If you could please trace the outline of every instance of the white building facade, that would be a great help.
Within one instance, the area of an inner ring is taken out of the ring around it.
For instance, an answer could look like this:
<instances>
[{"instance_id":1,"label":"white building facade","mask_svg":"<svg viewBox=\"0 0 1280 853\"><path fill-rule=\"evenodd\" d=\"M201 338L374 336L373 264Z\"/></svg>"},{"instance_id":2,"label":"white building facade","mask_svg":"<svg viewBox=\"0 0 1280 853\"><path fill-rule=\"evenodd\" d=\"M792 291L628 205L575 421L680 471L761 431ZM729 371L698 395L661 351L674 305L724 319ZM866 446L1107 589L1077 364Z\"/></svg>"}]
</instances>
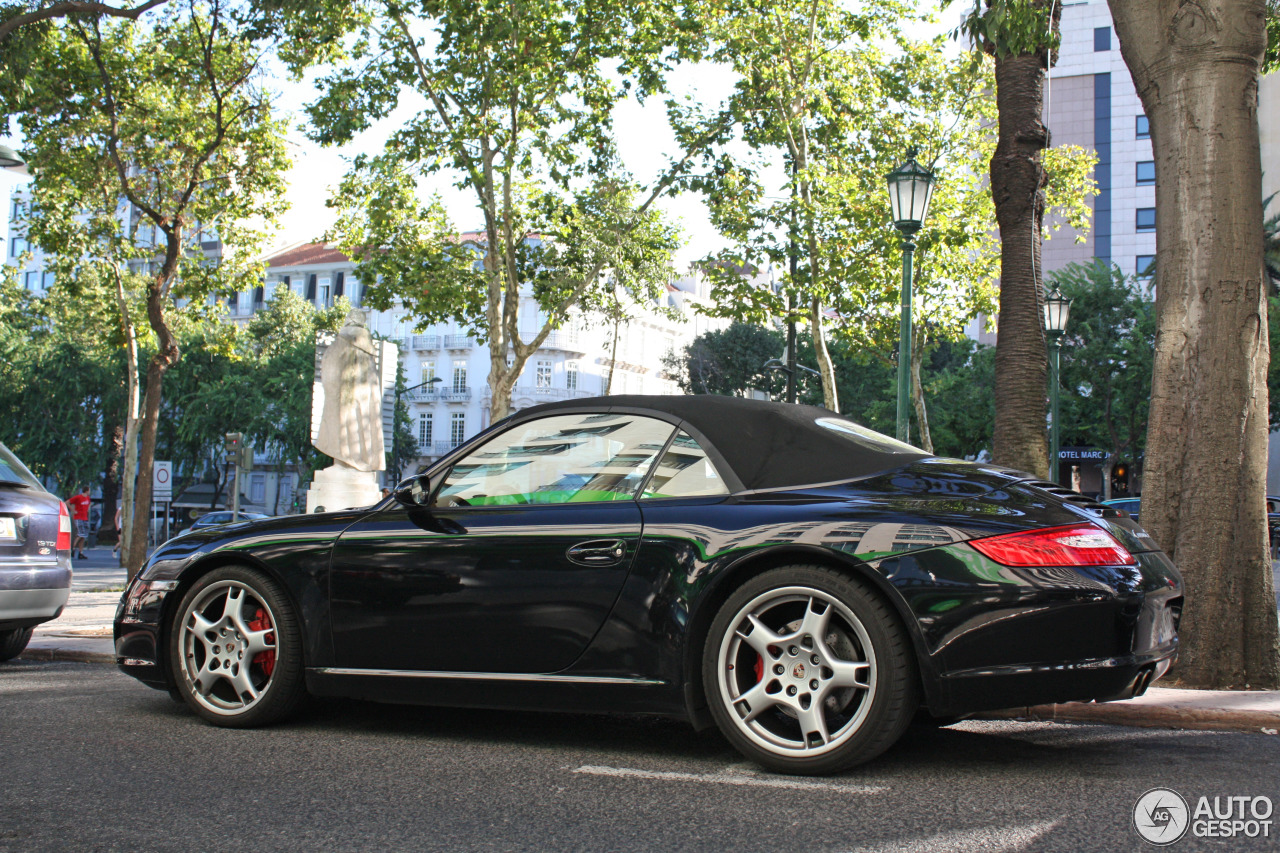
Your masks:
<instances>
[{"instance_id":1,"label":"white building facade","mask_svg":"<svg viewBox=\"0 0 1280 853\"><path fill-rule=\"evenodd\" d=\"M635 306L629 319L615 326L601 317L576 316L564 327L552 332L526 364L512 394L512 406L517 411L543 402L617 394L682 394L663 369L662 360L668 353L678 353L697 336L726 322L709 320L691 309L709 296L709 283L695 273L668 284L664 308L674 311L676 319L644 306ZM370 328L375 335L397 341L406 378L406 401L418 458L402 472L407 475L431 463L491 424L492 393L487 382L490 370L490 348L454 321L417 329L418 318L402 307L386 310L369 311ZM229 304L233 317L249 317L284 286L318 307L330 306L343 295L362 308L366 286L354 276L354 265L345 254L322 243L307 243L270 255L264 283L251 294L240 294ZM524 295L519 310L521 339L531 340L544 323L538 305L531 295Z\"/></svg>"}]
</instances>

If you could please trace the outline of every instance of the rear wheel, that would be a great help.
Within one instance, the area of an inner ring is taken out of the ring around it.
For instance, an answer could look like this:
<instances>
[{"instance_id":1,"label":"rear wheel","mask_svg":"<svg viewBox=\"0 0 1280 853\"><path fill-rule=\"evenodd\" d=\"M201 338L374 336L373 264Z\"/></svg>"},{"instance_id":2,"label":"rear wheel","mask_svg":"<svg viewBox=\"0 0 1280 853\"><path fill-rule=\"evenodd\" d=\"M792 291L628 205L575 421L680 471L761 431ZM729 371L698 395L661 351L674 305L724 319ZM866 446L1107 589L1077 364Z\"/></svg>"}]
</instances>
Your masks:
<instances>
[{"instance_id":1,"label":"rear wheel","mask_svg":"<svg viewBox=\"0 0 1280 853\"><path fill-rule=\"evenodd\" d=\"M823 566L797 566L774 569L751 580L731 596L714 619L704 652L703 677L709 705L722 732L745 756L775 771L798 774L829 774L874 758L899 739L918 707L916 670L909 641L886 604L862 585Z\"/></svg>"},{"instance_id":2,"label":"rear wheel","mask_svg":"<svg viewBox=\"0 0 1280 853\"><path fill-rule=\"evenodd\" d=\"M29 627L0 631L0 663L16 657L24 651L33 634L33 628Z\"/></svg>"},{"instance_id":3,"label":"rear wheel","mask_svg":"<svg viewBox=\"0 0 1280 853\"><path fill-rule=\"evenodd\" d=\"M261 573L244 567L222 567L199 579L183 598L170 631L170 661L178 694L203 718L222 727L248 727L276 722L293 712L305 695L299 625L292 608L279 585Z\"/></svg>"}]
</instances>

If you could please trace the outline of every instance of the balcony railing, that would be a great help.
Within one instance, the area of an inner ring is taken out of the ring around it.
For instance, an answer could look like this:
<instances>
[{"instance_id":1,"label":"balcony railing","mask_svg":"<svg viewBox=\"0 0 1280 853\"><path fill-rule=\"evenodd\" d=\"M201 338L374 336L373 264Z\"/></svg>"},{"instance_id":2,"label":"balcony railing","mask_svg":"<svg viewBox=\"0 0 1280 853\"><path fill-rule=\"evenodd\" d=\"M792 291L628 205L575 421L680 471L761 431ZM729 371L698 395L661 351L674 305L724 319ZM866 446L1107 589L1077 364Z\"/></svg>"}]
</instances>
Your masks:
<instances>
[{"instance_id":1,"label":"balcony railing","mask_svg":"<svg viewBox=\"0 0 1280 853\"><path fill-rule=\"evenodd\" d=\"M475 347L475 342L472 337L464 335L449 335L443 337L443 345L445 349L456 350L471 349Z\"/></svg>"},{"instance_id":2,"label":"balcony railing","mask_svg":"<svg viewBox=\"0 0 1280 853\"><path fill-rule=\"evenodd\" d=\"M440 390L425 386L424 387L415 389L405 392L404 396L411 401L416 402L434 402L441 399Z\"/></svg>"},{"instance_id":3,"label":"balcony railing","mask_svg":"<svg viewBox=\"0 0 1280 853\"><path fill-rule=\"evenodd\" d=\"M439 392L439 399L448 402L467 402L471 400L473 390L469 387L457 387L441 389Z\"/></svg>"},{"instance_id":4,"label":"balcony railing","mask_svg":"<svg viewBox=\"0 0 1280 853\"><path fill-rule=\"evenodd\" d=\"M543 350L549 350L579 352L586 352L582 348L581 335L575 330L561 329L550 333L542 343L539 348ZM536 336L538 329L529 331L522 331L521 336L524 341L531 342Z\"/></svg>"},{"instance_id":5,"label":"balcony railing","mask_svg":"<svg viewBox=\"0 0 1280 853\"><path fill-rule=\"evenodd\" d=\"M512 397L530 397L535 399L546 400L578 399L599 396L594 393L580 389L571 389L551 387L541 387L525 385L515 386L512 393ZM483 400L489 400L492 396L492 391L490 386L486 385L483 391Z\"/></svg>"},{"instance_id":6,"label":"balcony railing","mask_svg":"<svg viewBox=\"0 0 1280 853\"><path fill-rule=\"evenodd\" d=\"M428 351L440 349L440 335L414 335L410 340L412 349L419 351Z\"/></svg>"}]
</instances>

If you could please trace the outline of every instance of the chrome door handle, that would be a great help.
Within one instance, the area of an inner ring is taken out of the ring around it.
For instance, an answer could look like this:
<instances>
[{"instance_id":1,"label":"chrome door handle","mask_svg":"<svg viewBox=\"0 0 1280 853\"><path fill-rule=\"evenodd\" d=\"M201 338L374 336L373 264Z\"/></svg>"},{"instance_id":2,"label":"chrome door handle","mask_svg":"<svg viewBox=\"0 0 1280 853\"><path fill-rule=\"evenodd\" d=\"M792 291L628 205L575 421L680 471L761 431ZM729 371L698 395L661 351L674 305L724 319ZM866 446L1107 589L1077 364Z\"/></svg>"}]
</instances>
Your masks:
<instances>
[{"instance_id":1,"label":"chrome door handle","mask_svg":"<svg viewBox=\"0 0 1280 853\"><path fill-rule=\"evenodd\" d=\"M626 553L625 543L621 540L596 540L580 543L569 548L566 553L566 557L571 561L581 565L594 566L614 565L622 562Z\"/></svg>"}]
</instances>

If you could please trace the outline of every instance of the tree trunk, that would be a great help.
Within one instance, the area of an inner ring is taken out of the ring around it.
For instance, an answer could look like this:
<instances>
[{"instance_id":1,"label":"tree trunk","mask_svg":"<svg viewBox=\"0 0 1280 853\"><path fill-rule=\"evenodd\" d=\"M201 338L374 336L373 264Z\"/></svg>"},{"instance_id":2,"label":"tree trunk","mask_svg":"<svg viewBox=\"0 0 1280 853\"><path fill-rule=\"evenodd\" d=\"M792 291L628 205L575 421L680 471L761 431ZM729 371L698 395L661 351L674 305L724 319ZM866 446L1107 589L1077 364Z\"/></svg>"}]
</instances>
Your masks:
<instances>
[{"instance_id":1,"label":"tree trunk","mask_svg":"<svg viewBox=\"0 0 1280 853\"><path fill-rule=\"evenodd\" d=\"M1269 349L1263 266L1261 171L1257 113L1257 82L1266 40L1263 0L1127 2L1110 2L1123 52L1150 123L1157 178L1157 331L1145 467L1142 522L1182 571L1187 588L1176 676L1190 686L1217 688L1280 688L1280 650L1265 509Z\"/></svg>"},{"instance_id":2,"label":"tree trunk","mask_svg":"<svg viewBox=\"0 0 1280 853\"><path fill-rule=\"evenodd\" d=\"M810 317L811 335L823 390L825 408L833 412L839 413L839 405L833 365L826 343L824 331L822 326L821 307L819 299L813 298L810 305Z\"/></svg>"},{"instance_id":3,"label":"tree trunk","mask_svg":"<svg viewBox=\"0 0 1280 853\"><path fill-rule=\"evenodd\" d=\"M119 558L121 567L130 566L130 560L138 464L139 397L137 330L127 299L120 269L116 268L114 272L115 278L117 302L121 315L126 348L126 368L127 398L125 415L123 484Z\"/></svg>"},{"instance_id":4,"label":"tree trunk","mask_svg":"<svg viewBox=\"0 0 1280 853\"><path fill-rule=\"evenodd\" d=\"M916 326L917 334L915 334L912 348L910 369L911 383L911 394L919 432L919 447L931 454L934 452L930 433L926 402L924 398L921 376L924 346L924 335L918 333L920 327Z\"/></svg>"},{"instance_id":5,"label":"tree trunk","mask_svg":"<svg viewBox=\"0 0 1280 853\"><path fill-rule=\"evenodd\" d=\"M102 512L99 531L99 541L102 540L101 529L110 529L115 536L115 513L117 508L120 483L120 463L124 442L124 426L117 421L104 431L110 436L107 440L108 456L104 471L102 493L103 493Z\"/></svg>"},{"instance_id":6,"label":"tree trunk","mask_svg":"<svg viewBox=\"0 0 1280 853\"><path fill-rule=\"evenodd\" d=\"M165 317L165 304L167 299L165 283L171 281L176 271L180 234L170 231L165 265L148 288L147 297L148 321L157 338L157 351L148 364L146 386L140 430L138 469L127 566L129 577L133 577L145 563L152 496L152 478L161 401L163 376L179 359L180 353L175 339Z\"/></svg>"},{"instance_id":7,"label":"tree trunk","mask_svg":"<svg viewBox=\"0 0 1280 853\"><path fill-rule=\"evenodd\" d=\"M995 68L999 122L998 143L990 164L991 184L1001 239L1001 265L997 348L995 360L995 416L993 442L993 462L1048 477L1046 421L1047 362L1046 341L1041 317L1043 296L1040 269L1041 225L1045 204L1044 188L1047 180L1041 161L1049 136L1042 122L1044 61L1038 54L996 57Z\"/></svg>"}]
</instances>

